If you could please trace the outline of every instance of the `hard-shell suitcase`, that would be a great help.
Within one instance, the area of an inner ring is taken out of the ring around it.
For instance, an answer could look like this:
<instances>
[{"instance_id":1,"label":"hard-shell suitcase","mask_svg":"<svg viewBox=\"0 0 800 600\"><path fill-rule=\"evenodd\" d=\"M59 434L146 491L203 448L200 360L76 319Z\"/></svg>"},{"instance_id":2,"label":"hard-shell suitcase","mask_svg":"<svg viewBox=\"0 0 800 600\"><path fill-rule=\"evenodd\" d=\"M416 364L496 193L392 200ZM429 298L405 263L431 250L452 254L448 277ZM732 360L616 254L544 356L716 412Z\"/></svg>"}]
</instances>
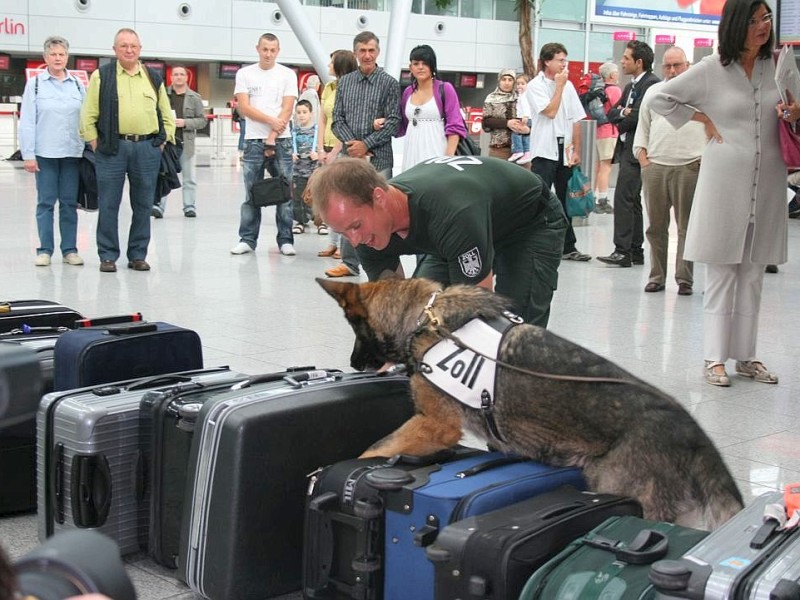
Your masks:
<instances>
[{"instance_id":1,"label":"hard-shell suitcase","mask_svg":"<svg viewBox=\"0 0 800 600\"><path fill-rule=\"evenodd\" d=\"M435 600L477 599L503 600L517 598L533 572L578 537L585 534L608 518L614 516L642 516L642 508L636 500L627 497L583 491L567 486L495 511L454 522L443 529L434 543L426 549L427 558L435 565Z\"/></svg>"},{"instance_id":2,"label":"hard-shell suitcase","mask_svg":"<svg viewBox=\"0 0 800 600\"><path fill-rule=\"evenodd\" d=\"M298 371L307 370L314 367L295 367L283 372L254 377L232 372L227 380L204 385L193 382L179 384L171 388L146 392L142 398L140 406L140 441L146 474L145 500L150 508L146 528L140 528L140 533L146 534L146 539L141 539L141 545L156 562L169 568L177 568L187 475L192 438L198 423L197 419L203 404L219 394L229 390L234 384L247 380L252 384L256 382L277 381Z\"/></svg>"},{"instance_id":3,"label":"hard-shell suitcase","mask_svg":"<svg viewBox=\"0 0 800 600\"><path fill-rule=\"evenodd\" d=\"M207 385L230 380L231 372L226 366L214 369L166 375L48 394L42 400L37 413L37 450L38 528L41 541L60 530L78 528L96 529L116 540L123 554L139 551L140 527L146 527L148 508L144 500L144 476L139 437L139 414L141 397L149 390L170 388L178 383L196 383Z\"/></svg>"},{"instance_id":4,"label":"hard-shell suitcase","mask_svg":"<svg viewBox=\"0 0 800 600\"><path fill-rule=\"evenodd\" d=\"M650 577L657 590L656 598L660 600L683 598L706 600L770 600L772 591L780 584L783 593L791 589L791 582L800 578L800 532L797 528L777 530L778 521L767 517L785 512L782 492L771 492L759 496L750 504L677 560L656 562L652 567ZM794 600L800 600L800 587L795 586L796 594Z\"/></svg>"},{"instance_id":5,"label":"hard-shell suitcase","mask_svg":"<svg viewBox=\"0 0 800 600\"><path fill-rule=\"evenodd\" d=\"M42 395L53 391L54 355L54 348L57 341L60 336L59 332L34 332L30 333L20 333L15 335L7 334L0 334L0 347L17 346L28 348L34 352L40 365L42 381Z\"/></svg>"},{"instance_id":6,"label":"hard-shell suitcase","mask_svg":"<svg viewBox=\"0 0 800 600\"><path fill-rule=\"evenodd\" d=\"M610 517L590 532L574 541L561 552L538 569L525 585L519 599L530 600L643 600L654 598L655 591L648 578L650 567L657 560L678 558L705 537L709 533L667 523L644 520L633 516Z\"/></svg>"},{"instance_id":7,"label":"hard-shell suitcase","mask_svg":"<svg viewBox=\"0 0 800 600\"><path fill-rule=\"evenodd\" d=\"M32 510L35 506L35 417L38 404L41 397L42 383L41 367L36 353L30 348L17 344L0 344L0 515L10 513Z\"/></svg>"},{"instance_id":8,"label":"hard-shell suitcase","mask_svg":"<svg viewBox=\"0 0 800 600\"><path fill-rule=\"evenodd\" d=\"M425 556L425 547L434 542L441 528L460 519L489 512L565 485L585 489L585 484L581 472L577 468L551 467L531 461L494 452L407 472L393 468L377 469L366 475L367 482L381 490L385 507L385 526L383 598L390 600L412 598L416 600L433 599L434 566Z\"/></svg>"},{"instance_id":9,"label":"hard-shell suitcase","mask_svg":"<svg viewBox=\"0 0 800 600\"><path fill-rule=\"evenodd\" d=\"M264 598L300 589L304 508L309 474L321 465L356 457L372 444L393 431L414 414L406 376L332 373L322 371L296 374L285 381L258 384L215 397L201 408L200 425L193 438L185 506L190 509L184 516L179 557L179 573L194 591L214 600Z\"/></svg>"},{"instance_id":10,"label":"hard-shell suitcase","mask_svg":"<svg viewBox=\"0 0 800 600\"><path fill-rule=\"evenodd\" d=\"M303 555L303 591L306 598L360 598L364 600L380 597L383 591L383 570L381 562L384 544L383 502L377 489L366 482L366 475L373 470L390 466L408 471L476 455L486 456L487 451L466 447L459 447L424 457L404 456L345 460L320 469L311 475L308 490Z\"/></svg>"},{"instance_id":11,"label":"hard-shell suitcase","mask_svg":"<svg viewBox=\"0 0 800 600\"><path fill-rule=\"evenodd\" d=\"M85 328L64 332L55 345L54 390L70 390L124 379L147 377L160 374L202 369L203 364L201 343L198 334L191 330L160 322L154 323L145 322Z\"/></svg>"},{"instance_id":12,"label":"hard-shell suitcase","mask_svg":"<svg viewBox=\"0 0 800 600\"><path fill-rule=\"evenodd\" d=\"M25 325L31 327L60 327L71 328L77 320L83 318L81 314L74 310L52 301L40 300L15 300L11 301L0 302L0 333L5 333L17 329L22 329Z\"/></svg>"}]
</instances>

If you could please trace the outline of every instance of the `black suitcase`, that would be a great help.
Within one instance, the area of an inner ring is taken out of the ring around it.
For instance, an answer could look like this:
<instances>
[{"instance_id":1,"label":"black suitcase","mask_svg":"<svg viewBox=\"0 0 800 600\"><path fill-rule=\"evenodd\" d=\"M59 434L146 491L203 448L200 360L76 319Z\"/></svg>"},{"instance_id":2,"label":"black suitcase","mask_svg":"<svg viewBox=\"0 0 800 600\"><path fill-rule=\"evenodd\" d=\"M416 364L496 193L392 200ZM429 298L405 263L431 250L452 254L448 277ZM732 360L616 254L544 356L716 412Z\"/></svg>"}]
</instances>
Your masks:
<instances>
[{"instance_id":1,"label":"black suitcase","mask_svg":"<svg viewBox=\"0 0 800 600\"><path fill-rule=\"evenodd\" d=\"M219 394L230 390L234 384L247 380L249 376L231 371L228 379L205 385L197 383L183 383L167 389L146 392L140 401L139 426L141 451L144 459L146 488L144 494L145 502L150 506L146 527L140 527L140 544L157 563L172 569L177 568L177 558L179 549L187 473L192 440L200 410L205 402ZM279 380L292 373L294 368L284 372L258 377L259 381Z\"/></svg>"},{"instance_id":2,"label":"black suitcase","mask_svg":"<svg viewBox=\"0 0 800 600\"><path fill-rule=\"evenodd\" d=\"M18 344L0 344L0 515L31 510L36 507L35 462L35 417L42 390L41 367L36 353L31 349Z\"/></svg>"},{"instance_id":3,"label":"black suitcase","mask_svg":"<svg viewBox=\"0 0 800 600\"><path fill-rule=\"evenodd\" d=\"M142 378L161 374L203 369L202 348L198 334L191 330L160 322L141 322L99 327L88 327L65 332L59 337L54 350L54 391L74 389L133 378Z\"/></svg>"},{"instance_id":4,"label":"black suitcase","mask_svg":"<svg viewBox=\"0 0 800 600\"><path fill-rule=\"evenodd\" d=\"M295 375L285 381L257 384L221 395L204 404L193 440L179 558L179 573L194 591L213 600L233 600L271 597L301 588L301 573L304 509L309 475L320 466L357 456L373 443L388 434L414 414L406 376L332 373L322 371Z\"/></svg>"},{"instance_id":5,"label":"black suitcase","mask_svg":"<svg viewBox=\"0 0 800 600\"><path fill-rule=\"evenodd\" d=\"M16 329L21 329L25 326L34 327L58 327L71 328L78 319L82 319L83 315L74 310L52 301L40 300L16 300L12 301L0 302L0 334Z\"/></svg>"},{"instance_id":6,"label":"black suitcase","mask_svg":"<svg viewBox=\"0 0 800 600\"><path fill-rule=\"evenodd\" d=\"M447 526L440 532L433 545L426 548L427 558L433 562L435 570L435 600L475 599L500 600L518 598L525 584L534 571L572 542L612 516L642 516L642 508L635 499L613 495L579 491L571 487L565 487L543 494L499 510L461 520Z\"/></svg>"}]
</instances>

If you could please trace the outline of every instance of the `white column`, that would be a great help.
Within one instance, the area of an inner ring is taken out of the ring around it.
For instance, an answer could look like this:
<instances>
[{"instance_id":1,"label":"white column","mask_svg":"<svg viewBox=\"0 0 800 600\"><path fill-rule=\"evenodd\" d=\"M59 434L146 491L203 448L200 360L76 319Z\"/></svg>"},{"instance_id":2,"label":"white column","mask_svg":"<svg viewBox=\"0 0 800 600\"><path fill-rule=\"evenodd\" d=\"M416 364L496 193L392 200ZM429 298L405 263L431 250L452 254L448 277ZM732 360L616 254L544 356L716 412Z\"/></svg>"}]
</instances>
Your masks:
<instances>
[{"instance_id":1,"label":"white column","mask_svg":"<svg viewBox=\"0 0 800 600\"><path fill-rule=\"evenodd\" d=\"M324 85L333 79L328 72L329 54L324 49L318 36L314 31L309 20L304 12L299 0L276 0L279 7L310 60Z\"/></svg>"},{"instance_id":2,"label":"white column","mask_svg":"<svg viewBox=\"0 0 800 600\"><path fill-rule=\"evenodd\" d=\"M411 12L412 4L412 0L391 0L392 6L390 17L388 39L386 45L386 51L384 65L384 70L399 81L402 68L408 62L408 58L404 53L404 44L407 34L409 19Z\"/></svg>"}]
</instances>

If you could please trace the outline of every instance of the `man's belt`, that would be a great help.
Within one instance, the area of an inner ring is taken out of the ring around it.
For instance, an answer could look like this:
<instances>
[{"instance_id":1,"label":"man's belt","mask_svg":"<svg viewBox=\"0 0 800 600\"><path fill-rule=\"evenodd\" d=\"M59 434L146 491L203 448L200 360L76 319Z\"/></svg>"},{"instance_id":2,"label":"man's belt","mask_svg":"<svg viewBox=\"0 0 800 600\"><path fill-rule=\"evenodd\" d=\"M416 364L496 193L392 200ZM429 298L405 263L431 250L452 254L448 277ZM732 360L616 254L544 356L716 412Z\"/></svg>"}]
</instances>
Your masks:
<instances>
[{"instance_id":1,"label":"man's belt","mask_svg":"<svg viewBox=\"0 0 800 600\"><path fill-rule=\"evenodd\" d=\"M141 135L139 134L120 134L118 139L134 142L149 140L156 138L158 134L154 133L152 134Z\"/></svg>"}]
</instances>

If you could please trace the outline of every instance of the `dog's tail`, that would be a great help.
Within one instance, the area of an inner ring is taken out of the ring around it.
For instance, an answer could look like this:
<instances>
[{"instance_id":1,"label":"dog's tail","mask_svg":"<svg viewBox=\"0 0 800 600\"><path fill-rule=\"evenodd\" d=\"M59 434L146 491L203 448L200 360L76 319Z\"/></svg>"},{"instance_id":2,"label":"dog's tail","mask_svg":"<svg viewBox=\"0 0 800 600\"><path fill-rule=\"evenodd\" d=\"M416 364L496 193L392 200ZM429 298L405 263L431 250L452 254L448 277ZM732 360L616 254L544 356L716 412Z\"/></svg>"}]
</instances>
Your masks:
<instances>
[{"instance_id":1,"label":"dog's tail","mask_svg":"<svg viewBox=\"0 0 800 600\"><path fill-rule=\"evenodd\" d=\"M706 530L714 531L732 517L743 509L744 505L743 499L735 481L717 451L713 449L716 456L713 460L705 461L711 463L703 471L706 477L694 479L702 487L697 497L703 499L700 516Z\"/></svg>"}]
</instances>

